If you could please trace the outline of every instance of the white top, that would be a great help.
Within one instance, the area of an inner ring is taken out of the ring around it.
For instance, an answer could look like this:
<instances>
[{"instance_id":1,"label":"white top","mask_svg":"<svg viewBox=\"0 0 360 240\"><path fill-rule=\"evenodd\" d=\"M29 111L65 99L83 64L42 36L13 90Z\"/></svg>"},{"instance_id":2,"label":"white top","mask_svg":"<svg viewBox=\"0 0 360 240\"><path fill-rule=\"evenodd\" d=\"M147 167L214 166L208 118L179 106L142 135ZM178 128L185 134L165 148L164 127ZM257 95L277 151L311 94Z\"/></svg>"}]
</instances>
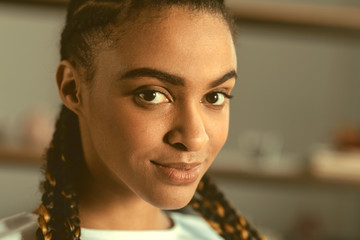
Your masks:
<instances>
[{"instance_id":1,"label":"white top","mask_svg":"<svg viewBox=\"0 0 360 240\"><path fill-rule=\"evenodd\" d=\"M156 240L223 240L223 238L216 233L201 217L171 212L169 215L175 224L172 228L165 230L126 231L124 230L100 230L84 228L81 228L81 239L84 240L149 240L153 239ZM0 240L33 240L35 236L35 232L37 228L37 215L30 213L21 213L4 219L0 219Z\"/></svg>"}]
</instances>

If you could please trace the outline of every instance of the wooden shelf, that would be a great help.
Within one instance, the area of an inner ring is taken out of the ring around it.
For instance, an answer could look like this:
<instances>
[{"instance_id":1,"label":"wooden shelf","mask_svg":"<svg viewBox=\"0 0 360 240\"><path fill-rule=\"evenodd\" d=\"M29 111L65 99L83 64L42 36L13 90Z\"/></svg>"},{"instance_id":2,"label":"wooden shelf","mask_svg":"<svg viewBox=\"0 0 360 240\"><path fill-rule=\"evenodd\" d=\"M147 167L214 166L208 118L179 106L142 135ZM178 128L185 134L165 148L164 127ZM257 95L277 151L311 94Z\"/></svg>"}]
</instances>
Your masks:
<instances>
[{"instance_id":1,"label":"wooden shelf","mask_svg":"<svg viewBox=\"0 0 360 240\"><path fill-rule=\"evenodd\" d=\"M326 177L318 176L310 172L305 172L297 174L290 174L288 175L271 173L259 172L244 172L237 170L210 169L209 172L210 175L216 178L235 180L244 182L248 182L266 184L293 185L297 185L301 186L304 185L314 187L330 187L351 188L360 189L360 179L353 179Z\"/></svg>"},{"instance_id":2,"label":"wooden shelf","mask_svg":"<svg viewBox=\"0 0 360 240\"><path fill-rule=\"evenodd\" d=\"M42 162L42 153L38 151L32 149L9 147L0 146L0 161L1 163L22 164L41 164Z\"/></svg>"},{"instance_id":3,"label":"wooden shelf","mask_svg":"<svg viewBox=\"0 0 360 240\"><path fill-rule=\"evenodd\" d=\"M239 20L248 20L253 21L291 24L321 27L325 27L345 29L356 30L360 30L360 8L353 7L318 4L294 3L290 3L262 1L255 1L248 0L244 1L236 0L227 0L226 4L232 11ZM0 1L7 2L30 3L65 6L68 2L68 0L0 0Z\"/></svg>"},{"instance_id":4,"label":"wooden shelf","mask_svg":"<svg viewBox=\"0 0 360 240\"><path fill-rule=\"evenodd\" d=\"M255 183L268 184L295 185L308 185L316 187L320 186L331 187L360 188L360 180L325 177L321 177L311 173L307 172L296 174L283 175L273 173L273 174L262 172L249 172L237 170L212 168L208 171L213 177L218 178L251 182ZM41 165L43 162L42 153L36 150L0 146L0 163L12 164L35 165Z\"/></svg>"},{"instance_id":5,"label":"wooden shelf","mask_svg":"<svg viewBox=\"0 0 360 240\"><path fill-rule=\"evenodd\" d=\"M290 24L305 25L323 27L342 28L347 29L360 30L360 8L339 6L308 4L288 3L262 2L252 2L248 1L228 0L227 4L233 12L236 17L243 20L249 20L266 22L270 22Z\"/></svg>"},{"instance_id":6,"label":"wooden shelf","mask_svg":"<svg viewBox=\"0 0 360 240\"><path fill-rule=\"evenodd\" d=\"M68 0L0 0L0 1L5 2L17 3L32 4L38 4L55 5L60 5L64 6L70 1Z\"/></svg>"}]
</instances>

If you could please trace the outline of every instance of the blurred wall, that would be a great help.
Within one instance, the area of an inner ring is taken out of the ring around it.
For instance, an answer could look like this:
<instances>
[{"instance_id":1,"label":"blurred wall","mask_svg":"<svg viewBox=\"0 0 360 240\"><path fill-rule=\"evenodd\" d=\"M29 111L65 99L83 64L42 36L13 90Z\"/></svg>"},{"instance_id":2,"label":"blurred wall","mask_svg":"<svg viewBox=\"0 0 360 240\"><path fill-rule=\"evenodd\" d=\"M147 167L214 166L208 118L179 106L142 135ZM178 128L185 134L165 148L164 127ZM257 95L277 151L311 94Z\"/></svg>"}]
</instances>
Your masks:
<instances>
[{"instance_id":1,"label":"blurred wall","mask_svg":"<svg viewBox=\"0 0 360 240\"><path fill-rule=\"evenodd\" d=\"M360 195L359 188L340 185L336 186L323 184L305 184L293 182L285 183L287 182L278 183L262 181L236 180L225 177L217 177L216 181L235 207L254 224L260 228L270 239L278 240L282 239L293 240L356 240L360 239L360 231L359 227L360 217Z\"/></svg>"},{"instance_id":2,"label":"blurred wall","mask_svg":"<svg viewBox=\"0 0 360 240\"><path fill-rule=\"evenodd\" d=\"M238 147L238 138L247 131L252 131L260 134L269 132L279 136L284 143L284 151L305 154L315 143L329 141L336 127L347 124L360 124L360 112L358 108L360 100L360 38L359 34L337 30L324 30L316 28L262 24L239 24L238 44L239 80L234 91L235 98L232 102L231 123L231 132L225 149L233 149ZM60 103L55 83L55 72L58 62L58 44L65 11L63 7L45 7L0 3L0 118L0 132L4 131L8 141L16 142L20 129L21 119L33 109L42 109L56 115Z\"/></svg>"},{"instance_id":3,"label":"blurred wall","mask_svg":"<svg viewBox=\"0 0 360 240\"><path fill-rule=\"evenodd\" d=\"M0 3L0 132L3 131L7 141L16 142L21 130L22 119L33 110L38 110L48 112L51 114L56 114L60 102L57 91L55 79L55 72L59 60L58 47L59 38L64 19L65 13L64 8L57 8L4 3Z\"/></svg>"},{"instance_id":4,"label":"blurred wall","mask_svg":"<svg viewBox=\"0 0 360 240\"><path fill-rule=\"evenodd\" d=\"M234 94L236 98L232 101L231 130L225 151L237 148L239 136L248 131L263 133L271 132L283 138L285 151L305 154L314 143L330 140L334 128L343 124L351 123L360 124L360 45L359 36L350 32L312 28L252 23L240 23L239 27L238 46L239 78ZM0 3L0 125L10 142L16 143L20 122L24 115L32 109L43 109L55 115L60 104L55 83L55 72L58 61L58 44L65 11L61 6L56 8ZM356 224L360 221L359 196L355 190L328 189L322 190L291 186L287 187L261 184L243 183L219 179L223 187L239 209L262 225L284 232L291 227L291 220L299 211L320 213L317 215L325 219L325 229L332 234L355 239L360 236ZM38 184L40 177L40 167L20 167L0 163L0 190L1 194L0 217L24 210L32 210L39 202ZM342 223L337 225L337 219Z\"/></svg>"},{"instance_id":5,"label":"blurred wall","mask_svg":"<svg viewBox=\"0 0 360 240\"><path fill-rule=\"evenodd\" d=\"M55 72L59 60L58 47L59 38L65 15L65 7L47 7L5 3L0 2L0 136L0 144L18 145L23 129L24 119L33 111L39 111L54 116L58 110L60 102L57 91L55 79ZM39 192L39 181L41 177L41 172L39 166L25 166L6 164L0 158L0 218L22 211L33 211L37 206L41 196Z\"/></svg>"},{"instance_id":6,"label":"blurred wall","mask_svg":"<svg viewBox=\"0 0 360 240\"><path fill-rule=\"evenodd\" d=\"M312 27L307 27L252 23L240 23L237 42L239 77L234 93L235 97L232 105L230 135L226 148L237 148L238 136L250 130L260 133L269 132L278 135L283 139L285 151L301 154L307 153L317 142L328 142L332 140L335 130L342 126L350 124L360 126L360 32L335 29L324 29Z\"/></svg>"},{"instance_id":7,"label":"blurred wall","mask_svg":"<svg viewBox=\"0 0 360 240\"><path fill-rule=\"evenodd\" d=\"M41 197L40 189L39 184L42 179L42 174L40 170L39 166L23 166L6 164L0 163L0 190L1 194L0 201L0 218L6 217L18 213L25 211L29 212L35 210L39 206Z\"/></svg>"}]
</instances>

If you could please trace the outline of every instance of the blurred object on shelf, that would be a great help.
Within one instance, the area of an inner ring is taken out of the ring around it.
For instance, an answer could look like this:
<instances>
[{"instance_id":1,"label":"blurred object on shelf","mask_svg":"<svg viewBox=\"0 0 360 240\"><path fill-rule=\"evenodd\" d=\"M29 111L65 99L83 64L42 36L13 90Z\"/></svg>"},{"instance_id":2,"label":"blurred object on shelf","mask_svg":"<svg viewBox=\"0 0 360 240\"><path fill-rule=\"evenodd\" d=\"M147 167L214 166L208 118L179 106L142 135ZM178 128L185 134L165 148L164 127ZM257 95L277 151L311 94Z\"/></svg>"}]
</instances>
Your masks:
<instances>
[{"instance_id":1,"label":"blurred object on shelf","mask_svg":"<svg viewBox=\"0 0 360 240\"><path fill-rule=\"evenodd\" d=\"M316 215L309 213L299 213L299 214L294 220L292 228L288 234L287 239L296 240L314 240L327 239L323 236L325 235L323 228L322 230L322 222L318 215Z\"/></svg>"},{"instance_id":2,"label":"blurred object on shelf","mask_svg":"<svg viewBox=\"0 0 360 240\"><path fill-rule=\"evenodd\" d=\"M42 156L44 153L42 150L38 149L26 148L22 148L10 146L1 146L0 144L0 163L22 164L30 164L30 165L43 163L42 162Z\"/></svg>"},{"instance_id":3,"label":"blurred object on shelf","mask_svg":"<svg viewBox=\"0 0 360 240\"><path fill-rule=\"evenodd\" d=\"M34 151L43 151L49 144L51 140L54 129L54 121L52 115L43 110L34 110L26 114L22 123L22 128L20 128L20 143L23 147L36 150Z\"/></svg>"},{"instance_id":4,"label":"blurred object on shelf","mask_svg":"<svg viewBox=\"0 0 360 240\"><path fill-rule=\"evenodd\" d=\"M310 159L310 164L312 173L317 176L328 178L334 178L360 181L360 151L343 151L335 150L329 147L324 146L318 148L312 155Z\"/></svg>"},{"instance_id":5,"label":"blurred object on shelf","mask_svg":"<svg viewBox=\"0 0 360 240\"><path fill-rule=\"evenodd\" d=\"M34 107L33 105L27 108L26 112L21 114L11 122L4 123L0 122L0 162L15 164L38 164L42 162L42 157L51 140L54 131L55 115L52 111L52 109L43 104L43 105Z\"/></svg>"},{"instance_id":6,"label":"blurred object on shelf","mask_svg":"<svg viewBox=\"0 0 360 240\"><path fill-rule=\"evenodd\" d=\"M238 150L242 152L244 156L248 158L260 161L264 161L269 162L275 164L280 161L283 149L283 138L275 133L265 133L254 131L248 131L239 136L238 141Z\"/></svg>"},{"instance_id":7,"label":"blurred object on shelf","mask_svg":"<svg viewBox=\"0 0 360 240\"><path fill-rule=\"evenodd\" d=\"M0 144L4 144L6 142L6 138L5 127L0 121Z\"/></svg>"},{"instance_id":8,"label":"blurred object on shelf","mask_svg":"<svg viewBox=\"0 0 360 240\"><path fill-rule=\"evenodd\" d=\"M334 139L334 143L331 145L319 145L318 147L313 153L310 159L311 169L314 174L318 176L324 177L344 179L351 180L360 180L360 132L356 127L349 125L350 126L343 127L335 133Z\"/></svg>"},{"instance_id":9,"label":"blurred object on shelf","mask_svg":"<svg viewBox=\"0 0 360 240\"><path fill-rule=\"evenodd\" d=\"M216 161L213 164L214 168L218 170L229 170L233 171L236 170L240 172L253 172L277 175L292 175L302 173L305 167L305 163L300 158L298 154L286 153L283 150L284 141L282 136L276 133L271 132L247 131L239 136L237 149L223 149L219 154Z\"/></svg>"},{"instance_id":10,"label":"blurred object on shelf","mask_svg":"<svg viewBox=\"0 0 360 240\"><path fill-rule=\"evenodd\" d=\"M360 151L360 130L358 129L354 126L348 126L342 128L336 132L334 145L335 143L335 148L341 151Z\"/></svg>"}]
</instances>

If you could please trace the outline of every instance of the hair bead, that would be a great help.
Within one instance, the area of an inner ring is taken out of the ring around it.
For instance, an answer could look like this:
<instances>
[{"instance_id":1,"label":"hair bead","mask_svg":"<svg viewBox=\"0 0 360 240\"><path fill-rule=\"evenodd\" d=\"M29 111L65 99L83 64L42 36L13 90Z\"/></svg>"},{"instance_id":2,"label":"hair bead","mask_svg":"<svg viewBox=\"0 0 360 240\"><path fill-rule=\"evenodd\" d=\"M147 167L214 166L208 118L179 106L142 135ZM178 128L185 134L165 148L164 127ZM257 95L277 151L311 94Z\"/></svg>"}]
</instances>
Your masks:
<instances>
[{"instance_id":1,"label":"hair bead","mask_svg":"<svg viewBox=\"0 0 360 240\"><path fill-rule=\"evenodd\" d=\"M46 172L45 177L46 175L46 178L51 186L54 187L56 186L56 181L53 176L51 176L49 172Z\"/></svg>"},{"instance_id":2,"label":"hair bead","mask_svg":"<svg viewBox=\"0 0 360 240\"><path fill-rule=\"evenodd\" d=\"M223 218L225 215L225 211L223 206L218 202L217 205L217 212L219 216Z\"/></svg>"},{"instance_id":3,"label":"hair bead","mask_svg":"<svg viewBox=\"0 0 360 240\"><path fill-rule=\"evenodd\" d=\"M44 236L44 240L51 240L53 236L51 232L47 234L45 235Z\"/></svg>"},{"instance_id":4,"label":"hair bead","mask_svg":"<svg viewBox=\"0 0 360 240\"><path fill-rule=\"evenodd\" d=\"M249 232L245 230L242 230L241 233L243 239L248 239L249 237Z\"/></svg>"},{"instance_id":5,"label":"hair bead","mask_svg":"<svg viewBox=\"0 0 360 240\"><path fill-rule=\"evenodd\" d=\"M207 220L207 222L217 233L222 234L223 232L221 228L219 223L209 220Z\"/></svg>"},{"instance_id":6,"label":"hair bead","mask_svg":"<svg viewBox=\"0 0 360 240\"><path fill-rule=\"evenodd\" d=\"M244 218L240 215L239 214L239 218L238 216L241 225L245 227L246 227L247 223Z\"/></svg>"},{"instance_id":7,"label":"hair bead","mask_svg":"<svg viewBox=\"0 0 360 240\"><path fill-rule=\"evenodd\" d=\"M38 213L42 216L45 221L45 223L48 223L50 219L50 216L46 208L43 204L41 204L37 211L38 211Z\"/></svg>"}]
</instances>

